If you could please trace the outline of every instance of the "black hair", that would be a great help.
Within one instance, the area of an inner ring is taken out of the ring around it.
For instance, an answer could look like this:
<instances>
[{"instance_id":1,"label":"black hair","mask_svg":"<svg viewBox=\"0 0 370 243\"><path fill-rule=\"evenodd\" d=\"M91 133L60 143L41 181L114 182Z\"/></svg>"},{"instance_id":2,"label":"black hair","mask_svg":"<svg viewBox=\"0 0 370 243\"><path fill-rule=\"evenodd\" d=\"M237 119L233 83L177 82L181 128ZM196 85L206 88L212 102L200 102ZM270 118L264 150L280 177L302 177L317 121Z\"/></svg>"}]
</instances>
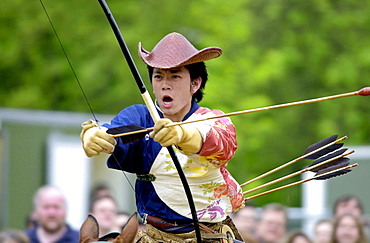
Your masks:
<instances>
[{"instance_id":1,"label":"black hair","mask_svg":"<svg viewBox=\"0 0 370 243\"><path fill-rule=\"evenodd\" d=\"M193 99L194 99L198 102L200 102L203 98L204 94L203 90L208 79L208 74L205 63L203 62L197 62L199 63L188 64L190 65L185 65L184 67L189 70L191 81L192 81L200 77L202 80L200 87L193 95ZM148 69L150 82L152 82L152 77L154 68L150 66L147 66Z\"/></svg>"}]
</instances>

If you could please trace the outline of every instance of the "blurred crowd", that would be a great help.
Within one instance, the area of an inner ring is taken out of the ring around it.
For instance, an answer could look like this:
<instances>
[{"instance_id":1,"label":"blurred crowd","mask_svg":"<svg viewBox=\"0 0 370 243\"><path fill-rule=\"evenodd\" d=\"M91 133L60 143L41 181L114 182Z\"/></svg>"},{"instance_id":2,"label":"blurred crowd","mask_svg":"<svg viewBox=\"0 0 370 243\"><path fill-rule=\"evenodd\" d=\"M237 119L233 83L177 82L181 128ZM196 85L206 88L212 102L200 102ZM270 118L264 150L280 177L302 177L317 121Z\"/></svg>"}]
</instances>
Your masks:
<instances>
[{"instance_id":1,"label":"blurred crowd","mask_svg":"<svg viewBox=\"0 0 370 243\"><path fill-rule=\"evenodd\" d=\"M232 215L232 219L246 243L367 243L370 235L369 225L364 218L364 210L361 202L356 196L345 195L338 198L333 206L332 217L318 220L315 225L313 232L304 232L301 228L289 229L289 217L287 207L278 203L271 203L258 207L246 201L245 207ZM67 209L66 200L64 194L58 187L46 185L36 190L33 200L33 209L28 218L24 229L4 229L0 231L0 243L79 243L79 231L70 227L66 221ZM119 211L117 203L109 187L104 185L98 185L91 190L90 197L89 212L97 219L99 226L99 236L103 236L111 232L120 232L130 216L129 213ZM145 229L144 225L139 221L141 229Z\"/></svg>"},{"instance_id":2,"label":"blurred crowd","mask_svg":"<svg viewBox=\"0 0 370 243\"><path fill-rule=\"evenodd\" d=\"M73 229L66 221L68 208L65 196L61 189L56 186L46 185L41 187L35 192L33 200L33 210L26 219L25 229L4 229L0 231L0 243L79 243L79 229ZM97 219L99 226L99 236L103 236L112 232L120 232L131 215L126 212L122 212L118 210L118 205L110 188L103 184L99 184L91 190L88 207L90 213Z\"/></svg>"},{"instance_id":3,"label":"blurred crowd","mask_svg":"<svg viewBox=\"0 0 370 243\"><path fill-rule=\"evenodd\" d=\"M245 207L232 215L233 220L240 233L241 233L245 242L252 243L367 243L370 235L370 230L369 223L365 220L363 207L361 201L357 197L350 195L343 195L337 199L333 207L332 217L318 220L315 225L313 232L305 232L300 228L288 229L289 217L287 207L278 203L272 203L262 206L260 213L257 213L257 208L252 204L246 203Z\"/></svg>"}]
</instances>

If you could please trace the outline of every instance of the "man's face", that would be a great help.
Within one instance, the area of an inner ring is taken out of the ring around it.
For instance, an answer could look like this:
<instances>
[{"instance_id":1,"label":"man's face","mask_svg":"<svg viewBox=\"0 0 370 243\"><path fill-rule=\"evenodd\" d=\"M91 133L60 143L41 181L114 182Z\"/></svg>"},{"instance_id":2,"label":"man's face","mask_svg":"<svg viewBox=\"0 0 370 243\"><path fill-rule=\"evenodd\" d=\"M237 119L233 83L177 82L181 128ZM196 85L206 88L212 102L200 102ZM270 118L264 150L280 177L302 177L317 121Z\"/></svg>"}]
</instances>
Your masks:
<instances>
[{"instance_id":1,"label":"man's face","mask_svg":"<svg viewBox=\"0 0 370 243\"><path fill-rule=\"evenodd\" d=\"M238 212L235 218L233 219L234 221L237 225L238 230L252 234L254 233L256 222L256 211L254 207L246 206L246 207L242 209L239 211Z\"/></svg>"},{"instance_id":2,"label":"man's face","mask_svg":"<svg viewBox=\"0 0 370 243\"><path fill-rule=\"evenodd\" d=\"M357 201L358 200L352 199L350 199L350 200L342 202L340 202L337 206L335 213L335 217L337 218L344 214L349 213L359 218L361 217L362 213L360 206Z\"/></svg>"},{"instance_id":3,"label":"man's face","mask_svg":"<svg viewBox=\"0 0 370 243\"><path fill-rule=\"evenodd\" d=\"M66 207L65 202L63 196L57 193L51 192L52 193L43 194L39 196L38 201L38 205L35 212L39 224L46 232L53 233L59 230L63 227L65 223L66 211Z\"/></svg>"},{"instance_id":4,"label":"man's face","mask_svg":"<svg viewBox=\"0 0 370 243\"><path fill-rule=\"evenodd\" d=\"M163 113L165 118L168 118L175 122L182 121L185 115L190 111L191 107L192 95L199 89L201 82L201 78L191 81L190 74L188 70L184 67L178 67L180 68L166 69L160 69L154 68L153 73L152 80L153 90L159 106Z\"/></svg>"},{"instance_id":5,"label":"man's face","mask_svg":"<svg viewBox=\"0 0 370 243\"><path fill-rule=\"evenodd\" d=\"M279 242L285 234L286 232L286 217L284 211L270 210L265 212L264 212L257 226L257 234L260 239L264 242L269 243Z\"/></svg>"},{"instance_id":6,"label":"man's face","mask_svg":"<svg viewBox=\"0 0 370 243\"><path fill-rule=\"evenodd\" d=\"M95 202L91 212L97 220L99 224L101 230L104 231L110 230L115 226L116 222L117 212L117 208L115 203L112 199L108 198L102 198Z\"/></svg>"}]
</instances>

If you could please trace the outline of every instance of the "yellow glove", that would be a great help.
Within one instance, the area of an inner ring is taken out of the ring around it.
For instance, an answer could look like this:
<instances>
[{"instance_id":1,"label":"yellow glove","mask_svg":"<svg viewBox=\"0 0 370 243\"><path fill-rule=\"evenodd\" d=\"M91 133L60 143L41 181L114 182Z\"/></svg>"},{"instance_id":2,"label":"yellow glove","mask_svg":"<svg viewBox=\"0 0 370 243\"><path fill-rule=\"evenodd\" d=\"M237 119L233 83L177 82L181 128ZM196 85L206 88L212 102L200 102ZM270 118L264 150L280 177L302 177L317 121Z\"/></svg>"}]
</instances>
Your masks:
<instances>
[{"instance_id":1,"label":"yellow glove","mask_svg":"<svg viewBox=\"0 0 370 243\"><path fill-rule=\"evenodd\" d=\"M80 136L82 141L82 145L86 155L89 157L100 154L100 152L112 153L116 144L116 140L113 137L106 133L107 128L103 127L98 127L94 121L90 120L82 124L82 130Z\"/></svg>"},{"instance_id":2,"label":"yellow glove","mask_svg":"<svg viewBox=\"0 0 370 243\"><path fill-rule=\"evenodd\" d=\"M193 154L199 152L203 144L203 140L201 135L199 131L195 127L182 125L173 126L169 127L164 126L174 123L168 119L160 119L155 123L154 127L154 131L150 133L150 137L151 137L156 141L160 143L164 147L172 145L176 145L186 154Z\"/></svg>"}]
</instances>

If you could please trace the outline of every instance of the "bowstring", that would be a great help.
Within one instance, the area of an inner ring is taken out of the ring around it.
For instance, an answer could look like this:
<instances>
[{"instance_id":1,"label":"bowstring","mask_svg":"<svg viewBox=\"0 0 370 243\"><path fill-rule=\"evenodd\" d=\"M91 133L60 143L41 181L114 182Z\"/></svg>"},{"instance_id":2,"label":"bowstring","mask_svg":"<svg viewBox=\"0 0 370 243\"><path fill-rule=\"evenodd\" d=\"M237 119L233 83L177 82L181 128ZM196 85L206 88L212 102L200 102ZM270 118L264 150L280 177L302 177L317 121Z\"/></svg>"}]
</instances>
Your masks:
<instances>
[{"instance_id":1,"label":"bowstring","mask_svg":"<svg viewBox=\"0 0 370 243\"><path fill-rule=\"evenodd\" d=\"M58 41L64 55L67 60L68 63L79 86L80 89L89 108L94 118L95 121L99 126L98 121L93 110L87 97L83 89L79 79L68 56L63 45L55 28L47 11L42 0L40 0L40 2L45 13L49 22Z\"/></svg>"},{"instance_id":2,"label":"bowstring","mask_svg":"<svg viewBox=\"0 0 370 243\"><path fill-rule=\"evenodd\" d=\"M95 121L98 127L100 128L99 122L95 114L84 90L72 64L62 43L50 17L42 0L40 0L40 2L49 22L57 39L59 44L66 59L71 69L80 89L86 102ZM118 160L114 154L112 152L111 156L115 159L114 160L125 177L131 188L135 193L136 195L136 191L133 185L125 172L121 166ZM140 197L135 197L138 198L141 205L145 208L145 206L141 200Z\"/></svg>"}]
</instances>

